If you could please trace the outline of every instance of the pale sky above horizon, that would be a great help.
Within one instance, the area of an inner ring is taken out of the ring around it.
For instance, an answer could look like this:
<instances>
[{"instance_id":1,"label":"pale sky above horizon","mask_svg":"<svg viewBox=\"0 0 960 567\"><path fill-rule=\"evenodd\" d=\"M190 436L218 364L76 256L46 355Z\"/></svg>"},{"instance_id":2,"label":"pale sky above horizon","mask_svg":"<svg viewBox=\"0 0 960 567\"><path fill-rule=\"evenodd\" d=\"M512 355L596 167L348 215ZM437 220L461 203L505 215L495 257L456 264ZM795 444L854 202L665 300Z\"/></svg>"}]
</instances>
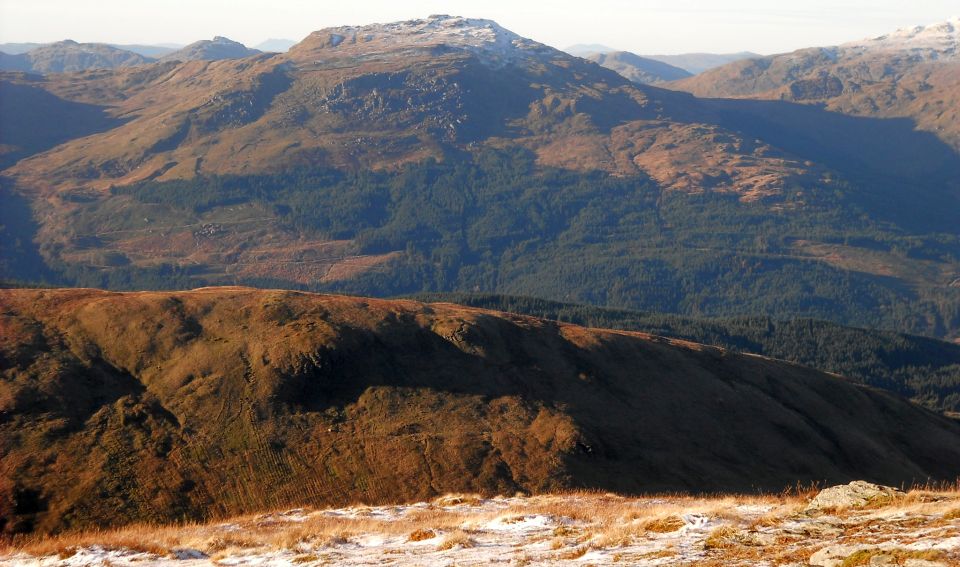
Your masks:
<instances>
[{"instance_id":1,"label":"pale sky above horizon","mask_svg":"<svg viewBox=\"0 0 960 567\"><path fill-rule=\"evenodd\" d=\"M887 33L899 28L935 23L960 15L959 0L807 0L803 2L770 0L553 0L486 0L482 2L423 0L361 0L331 3L306 0L89 0L0 0L0 42L50 42L69 38L77 41L128 44L188 43L221 35L252 46L272 37L299 40L315 30L328 27L414 19L436 13L492 19L516 33L558 48L584 43L595 43L643 54L752 51L767 54L807 47L831 45Z\"/></svg>"}]
</instances>

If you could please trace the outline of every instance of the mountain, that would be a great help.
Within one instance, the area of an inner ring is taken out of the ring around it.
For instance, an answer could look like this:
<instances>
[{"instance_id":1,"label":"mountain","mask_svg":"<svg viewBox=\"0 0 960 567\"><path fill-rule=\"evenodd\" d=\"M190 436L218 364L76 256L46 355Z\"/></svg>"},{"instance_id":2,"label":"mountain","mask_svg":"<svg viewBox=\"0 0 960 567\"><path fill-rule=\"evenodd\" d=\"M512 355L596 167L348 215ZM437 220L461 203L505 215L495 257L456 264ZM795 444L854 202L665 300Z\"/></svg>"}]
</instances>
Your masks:
<instances>
[{"instance_id":1,"label":"mountain","mask_svg":"<svg viewBox=\"0 0 960 567\"><path fill-rule=\"evenodd\" d=\"M791 53L738 62L674 83L671 87L710 97L746 97L823 104L829 109L853 115L892 118L910 118L920 129L933 133L955 148L960 148L960 122L956 121L960 98L957 81L960 76L960 17L940 24L903 29L883 36L829 47L803 49Z\"/></svg>"},{"instance_id":2,"label":"mountain","mask_svg":"<svg viewBox=\"0 0 960 567\"><path fill-rule=\"evenodd\" d=\"M651 60L684 70L689 74L695 75L712 68L721 66L738 60L763 57L758 54L750 52L741 52L726 54L700 53L692 53L669 55L632 55L647 60ZM600 44L577 44L563 49L567 53L576 56L589 58L597 54L628 53Z\"/></svg>"},{"instance_id":3,"label":"mountain","mask_svg":"<svg viewBox=\"0 0 960 567\"><path fill-rule=\"evenodd\" d=\"M662 62L685 70L694 75L696 75L713 68L722 66L739 60L760 58L762 55L751 52L739 52L737 53L722 54L704 53L692 53L668 55L644 55L645 58Z\"/></svg>"},{"instance_id":4,"label":"mountain","mask_svg":"<svg viewBox=\"0 0 960 567\"><path fill-rule=\"evenodd\" d=\"M214 61L228 59L239 59L262 53L255 49L250 49L242 44L221 36L217 36L212 40L201 40L169 53L160 58L161 61L190 61L201 60Z\"/></svg>"},{"instance_id":5,"label":"mountain","mask_svg":"<svg viewBox=\"0 0 960 567\"><path fill-rule=\"evenodd\" d=\"M9 71L16 71L29 72L31 69L30 61L22 54L13 54L5 52L0 52L0 70Z\"/></svg>"},{"instance_id":6,"label":"mountain","mask_svg":"<svg viewBox=\"0 0 960 567\"><path fill-rule=\"evenodd\" d=\"M109 44L114 47L139 54L145 57L156 59L173 52L184 46L180 45L175 46L163 45L126 44Z\"/></svg>"},{"instance_id":7,"label":"mountain","mask_svg":"<svg viewBox=\"0 0 960 567\"><path fill-rule=\"evenodd\" d=\"M265 52L286 52L298 42L292 40L271 38L255 46L255 49Z\"/></svg>"},{"instance_id":8,"label":"mountain","mask_svg":"<svg viewBox=\"0 0 960 567\"><path fill-rule=\"evenodd\" d=\"M0 59L0 69L36 73L58 73L97 69L108 69L141 65L149 63L150 59L136 53L105 44L89 43L80 43L70 40L40 46L18 55L3 55Z\"/></svg>"},{"instance_id":9,"label":"mountain","mask_svg":"<svg viewBox=\"0 0 960 567\"><path fill-rule=\"evenodd\" d=\"M298 505L413 501L452 491L492 493L537 492L581 488L631 493L669 490L734 491L774 490L816 480L838 483L861 477L896 485L930 479L954 479L960 469L960 424L892 396L796 365L638 333L596 330L461 306L236 288L218 288L181 292L114 293L92 290L0 290L0 359L5 377L0 383L0 524L6 532L47 532L139 522L175 522Z\"/></svg>"},{"instance_id":10,"label":"mountain","mask_svg":"<svg viewBox=\"0 0 960 567\"><path fill-rule=\"evenodd\" d=\"M132 52L148 58L157 58L172 52L184 46L181 45L171 46L169 44L163 45L121 44L105 44L111 47ZM37 48L52 44L30 43L5 43L0 45L0 52L13 55L23 54Z\"/></svg>"},{"instance_id":11,"label":"mountain","mask_svg":"<svg viewBox=\"0 0 960 567\"><path fill-rule=\"evenodd\" d=\"M44 44L38 43L27 42L25 43L4 43L0 44L0 50L4 53L14 55L21 54L41 46Z\"/></svg>"},{"instance_id":12,"label":"mountain","mask_svg":"<svg viewBox=\"0 0 960 567\"><path fill-rule=\"evenodd\" d=\"M586 55L597 53L604 53L615 52L617 50L601 44L576 44L563 49L563 51L571 55L582 57Z\"/></svg>"},{"instance_id":13,"label":"mountain","mask_svg":"<svg viewBox=\"0 0 960 567\"><path fill-rule=\"evenodd\" d=\"M0 278L50 281L58 285L150 289L238 283L384 296L432 291L484 291L696 316L768 315L777 318L807 317L950 339L960 337L960 239L955 230L960 191L960 158L954 148L905 120L858 117L785 101L712 100L632 82L600 66L514 34L491 21L437 16L421 20L320 30L282 54L262 54L239 60L168 62L131 68L38 78L10 72L0 76L0 164L0 226ZM64 141L60 126L68 122L75 128Z\"/></svg>"},{"instance_id":14,"label":"mountain","mask_svg":"<svg viewBox=\"0 0 960 567\"><path fill-rule=\"evenodd\" d=\"M620 74L632 82L644 84L658 84L690 77L690 73L682 69L655 60L644 58L629 52L614 52L585 54L584 58L597 63Z\"/></svg>"}]
</instances>

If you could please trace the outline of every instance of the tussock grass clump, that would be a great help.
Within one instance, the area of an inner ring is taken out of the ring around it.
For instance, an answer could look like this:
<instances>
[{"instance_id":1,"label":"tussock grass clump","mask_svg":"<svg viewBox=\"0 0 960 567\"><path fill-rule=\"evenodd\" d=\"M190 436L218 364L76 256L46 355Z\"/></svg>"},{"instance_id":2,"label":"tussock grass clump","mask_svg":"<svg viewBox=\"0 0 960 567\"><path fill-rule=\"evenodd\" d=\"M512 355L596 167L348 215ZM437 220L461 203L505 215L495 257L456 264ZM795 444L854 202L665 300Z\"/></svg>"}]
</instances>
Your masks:
<instances>
[{"instance_id":1,"label":"tussock grass clump","mask_svg":"<svg viewBox=\"0 0 960 567\"><path fill-rule=\"evenodd\" d=\"M410 533L407 539L408 542L416 542L423 541L435 538L437 534L432 529L419 528Z\"/></svg>"},{"instance_id":2,"label":"tussock grass clump","mask_svg":"<svg viewBox=\"0 0 960 567\"><path fill-rule=\"evenodd\" d=\"M444 551L459 547L460 548L472 548L476 543L472 537L464 530L458 530L448 534L447 534L438 546L437 550Z\"/></svg>"},{"instance_id":3,"label":"tussock grass clump","mask_svg":"<svg viewBox=\"0 0 960 567\"><path fill-rule=\"evenodd\" d=\"M589 550L589 546L579 546L575 548L566 552L560 554L558 559L567 560L573 560L578 559L586 554Z\"/></svg>"},{"instance_id":4,"label":"tussock grass clump","mask_svg":"<svg viewBox=\"0 0 960 567\"><path fill-rule=\"evenodd\" d=\"M483 498L478 494L448 494L439 497L432 501L433 505L442 507L459 506L477 506L483 503Z\"/></svg>"},{"instance_id":5,"label":"tussock grass clump","mask_svg":"<svg viewBox=\"0 0 960 567\"><path fill-rule=\"evenodd\" d=\"M668 533L675 532L682 528L686 523L678 516L672 515L664 517L654 519L643 523L642 527L645 531L657 533Z\"/></svg>"},{"instance_id":6,"label":"tussock grass clump","mask_svg":"<svg viewBox=\"0 0 960 567\"><path fill-rule=\"evenodd\" d=\"M705 549L727 549L736 546L743 538L743 533L739 529L725 525L713 529L704 542Z\"/></svg>"},{"instance_id":7,"label":"tussock grass clump","mask_svg":"<svg viewBox=\"0 0 960 567\"><path fill-rule=\"evenodd\" d=\"M885 558L886 564L901 565L905 565L908 559L916 559L935 562L943 560L945 556L943 552L938 550L913 550L900 548L888 549L872 548L857 551L844 559L839 567L857 567L875 564L874 558Z\"/></svg>"}]
</instances>

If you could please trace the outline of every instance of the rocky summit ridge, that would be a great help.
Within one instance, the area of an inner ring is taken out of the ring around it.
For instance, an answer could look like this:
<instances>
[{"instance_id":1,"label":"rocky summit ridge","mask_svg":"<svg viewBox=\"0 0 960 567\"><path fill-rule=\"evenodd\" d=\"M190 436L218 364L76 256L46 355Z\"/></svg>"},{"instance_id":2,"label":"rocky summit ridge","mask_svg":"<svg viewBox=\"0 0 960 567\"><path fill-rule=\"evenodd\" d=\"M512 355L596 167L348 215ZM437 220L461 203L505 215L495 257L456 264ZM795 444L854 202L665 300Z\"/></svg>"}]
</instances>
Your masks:
<instances>
[{"instance_id":1,"label":"rocky summit ridge","mask_svg":"<svg viewBox=\"0 0 960 567\"><path fill-rule=\"evenodd\" d=\"M924 26L918 26L900 29L894 32L876 37L843 44L839 47L849 50L870 51L908 51L923 56L928 59L947 58L954 58L960 55L958 48L960 44L960 15L943 22Z\"/></svg>"},{"instance_id":2,"label":"rocky summit ridge","mask_svg":"<svg viewBox=\"0 0 960 567\"><path fill-rule=\"evenodd\" d=\"M424 19L417 19L381 24L328 28L314 32L290 51L294 53L302 52L320 47L342 51L353 51L352 47L358 48L371 55L386 51L394 51L397 47L425 48L443 46L468 50L486 64L503 65L538 54L555 51L553 49L508 30L491 20L447 15L432 15Z\"/></svg>"}]
</instances>

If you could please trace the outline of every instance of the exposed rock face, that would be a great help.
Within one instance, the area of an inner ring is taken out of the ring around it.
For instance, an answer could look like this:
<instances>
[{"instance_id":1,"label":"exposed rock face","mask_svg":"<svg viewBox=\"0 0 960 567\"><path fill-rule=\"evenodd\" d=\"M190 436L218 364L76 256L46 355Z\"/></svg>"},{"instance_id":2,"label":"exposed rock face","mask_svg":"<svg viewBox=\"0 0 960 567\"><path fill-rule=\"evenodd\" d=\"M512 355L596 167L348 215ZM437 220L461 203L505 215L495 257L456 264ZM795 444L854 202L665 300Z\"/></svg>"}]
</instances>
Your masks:
<instances>
[{"instance_id":1,"label":"exposed rock face","mask_svg":"<svg viewBox=\"0 0 960 567\"><path fill-rule=\"evenodd\" d=\"M806 511L817 511L825 509L842 508L857 508L890 500L898 495L902 495L901 491L892 487L874 484L863 481L855 481L846 485L827 488L820 492L809 504Z\"/></svg>"},{"instance_id":2,"label":"exposed rock face","mask_svg":"<svg viewBox=\"0 0 960 567\"><path fill-rule=\"evenodd\" d=\"M460 306L233 288L210 288L188 292L110 293L92 290L0 290L0 528L6 531L50 531L136 521L167 521L225 515L286 506L420 500L448 492L539 492L581 487L628 492L780 489L799 480L875 478L891 483L953 478L960 472L960 425L894 397L795 365L637 333L602 331Z\"/></svg>"}]
</instances>

